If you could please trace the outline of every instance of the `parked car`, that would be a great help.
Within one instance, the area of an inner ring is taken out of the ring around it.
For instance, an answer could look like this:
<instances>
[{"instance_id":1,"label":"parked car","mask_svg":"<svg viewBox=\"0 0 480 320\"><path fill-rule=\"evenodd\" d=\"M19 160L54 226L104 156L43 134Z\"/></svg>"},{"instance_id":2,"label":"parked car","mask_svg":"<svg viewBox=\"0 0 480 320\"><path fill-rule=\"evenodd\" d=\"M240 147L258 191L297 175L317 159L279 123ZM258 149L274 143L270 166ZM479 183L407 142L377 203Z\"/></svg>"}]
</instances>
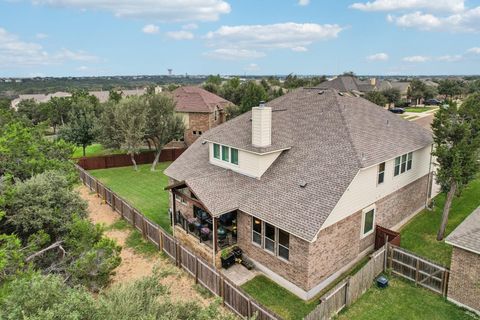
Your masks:
<instances>
[{"instance_id":1,"label":"parked car","mask_svg":"<svg viewBox=\"0 0 480 320\"><path fill-rule=\"evenodd\" d=\"M402 114L406 111L405 110L404 108L400 108L396 107L388 110L390 111L390 112L398 114Z\"/></svg>"},{"instance_id":2,"label":"parked car","mask_svg":"<svg viewBox=\"0 0 480 320\"><path fill-rule=\"evenodd\" d=\"M429 99L425 101L425 105L440 105L442 102L436 99Z\"/></svg>"}]
</instances>

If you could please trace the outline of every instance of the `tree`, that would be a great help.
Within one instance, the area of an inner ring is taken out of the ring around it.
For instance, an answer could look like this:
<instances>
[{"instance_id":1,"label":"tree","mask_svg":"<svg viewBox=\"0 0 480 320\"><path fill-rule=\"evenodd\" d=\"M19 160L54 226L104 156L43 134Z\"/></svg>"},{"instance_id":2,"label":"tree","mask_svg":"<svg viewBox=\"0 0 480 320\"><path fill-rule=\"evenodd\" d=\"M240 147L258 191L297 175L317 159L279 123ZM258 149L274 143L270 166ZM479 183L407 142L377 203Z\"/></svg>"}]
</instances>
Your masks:
<instances>
[{"instance_id":1,"label":"tree","mask_svg":"<svg viewBox=\"0 0 480 320\"><path fill-rule=\"evenodd\" d=\"M31 121L32 124L35 125L39 124L41 122L46 120L46 118L45 114L41 112L41 110L40 105L36 103L34 99L27 99L19 102L17 106L17 113L21 116Z\"/></svg>"},{"instance_id":2,"label":"tree","mask_svg":"<svg viewBox=\"0 0 480 320\"><path fill-rule=\"evenodd\" d=\"M109 99L107 100L117 103L122 99L123 93L121 90L115 90L113 89L109 91Z\"/></svg>"},{"instance_id":3,"label":"tree","mask_svg":"<svg viewBox=\"0 0 480 320\"><path fill-rule=\"evenodd\" d=\"M382 95L386 98L387 103L395 105L398 103L401 97L401 94L399 89L394 88L390 88L382 91L381 90Z\"/></svg>"},{"instance_id":4,"label":"tree","mask_svg":"<svg viewBox=\"0 0 480 320\"><path fill-rule=\"evenodd\" d=\"M382 93L377 91L369 91L371 92L367 92L364 97L371 102L377 104L378 106L385 107L388 101Z\"/></svg>"},{"instance_id":5,"label":"tree","mask_svg":"<svg viewBox=\"0 0 480 320\"><path fill-rule=\"evenodd\" d=\"M71 98L67 97L52 97L48 103L48 118L50 121L50 123L54 129L55 134L57 126L64 125L68 120L68 114L71 108L71 104L72 102Z\"/></svg>"},{"instance_id":6,"label":"tree","mask_svg":"<svg viewBox=\"0 0 480 320\"><path fill-rule=\"evenodd\" d=\"M455 97L462 94L464 92L465 88L463 81L448 79L444 79L439 81L438 91L439 93L444 95L446 99Z\"/></svg>"},{"instance_id":7,"label":"tree","mask_svg":"<svg viewBox=\"0 0 480 320\"><path fill-rule=\"evenodd\" d=\"M182 138L184 131L184 124L182 118L175 114L175 102L171 97L164 95L154 94L152 95L147 95L144 101L146 104L146 108L148 113L146 127L146 137L154 144L156 151L154 160L152 164L151 170L154 171L159 160L163 147L172 140Z\"/></svg>"},{"instance_id":8,"label":"tree","mask_svg":"<svg viewBox=\"0 0 480 320\"><path fill-rule=\"evenodd\" d=\"M441 223L437 236L437 240L442 240L444 236L452 201L475 176L479 171L480 129L480 95L476 95L471 97L463 104L459 108L454 104L450 104L449 108L441 108L436 114L432 125L435 146L433 154L437 159L439 166L437 170L437 181L441 186L442 192L446 193L446 201L443 211Z\"/></svg>"},{"instance_id":9,"label":"tree","mask_svg":"<svg viewBox=\"0 0 480 320\"><path fill-rule=\"evenodd\" d=\"M424 98L426 87L425 83L417 79L415 79L410 82L410 85L407 92L407 96L411 99L415 100L415 105L419 104L421 99Z\"/></svg>"},{"instance_id":10,"label":"tree","mask_svg":"<svg viewBox=\"0 0 480 320\"><path fill-rule=\"evenodd\" d=\"M96 134L95 120L96 118L94 106L89 99L82 97L73 101L69 115L70 122L62 128L59 135L66 141L82 147L84 158L86 155L86 147L94 142Z\"/></svg>"},{"instance_id":11,"label":"tree","mask_svg":"<svg viewBox=\"0 0 480 320\"><path fill-rule=\"evenodd\" d=\"M267 97L267 94L262 86L257 84L253 81L249 81L242 84L240 88L241 92L241 99L240 106L241 114L251 110L252 107L258 106L261 101L266 101Z\"/></svg>"}]
</instances>

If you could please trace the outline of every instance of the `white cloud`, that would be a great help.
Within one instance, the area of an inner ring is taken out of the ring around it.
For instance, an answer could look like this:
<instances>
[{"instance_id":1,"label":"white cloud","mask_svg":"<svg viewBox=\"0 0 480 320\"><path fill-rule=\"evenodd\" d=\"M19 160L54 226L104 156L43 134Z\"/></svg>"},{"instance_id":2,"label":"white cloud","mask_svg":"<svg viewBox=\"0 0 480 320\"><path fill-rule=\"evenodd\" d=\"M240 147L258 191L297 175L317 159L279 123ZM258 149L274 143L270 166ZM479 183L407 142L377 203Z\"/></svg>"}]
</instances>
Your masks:
<instances>
[{"instance_id":1,"label":"white cloud","mask_svg":"<svg viewBox=\"0 0 480 320\"><path fill-rule=\"evenodd\" d=\"M157 25L151 24L147 24L142 28L142 32L146 33L147 34L155 34L159 32L159 27Z\"/></svg>"},{"instance_id":2,"label":"white cloud","mask_svg":"<svg viewBox=\"0 0 480 320\"><path fill-rule=\"evenodd\" d=\"M295 47L291 48L292 51L299 52L305 52L309 50L307 48L302 46L297 46L299 47Z\"/></svg>"},{"instance_id":3,"label":"white cloud","mask_svg":"<svg viewBox=\"0 0 480 320\"><path fill-rule=\"evenodd\" d=\"M284 23L265 25L251 25L223 26L216 30L208 33L205 37L209 46L223 49L227 49L233 52L246 52L255 53L254 56L259 57L265 55L265 50L284 49L288 49L299 52L306 51L308 46L317 41L326 40L336 38L343 28L338 25L332 25L328 24L324 25L308 23L303 24L291 23Z\"/></svg>"},{"instance_id":4,"label":"white cloud","mask_svg":"<svg viewBox=\"0 0 480 320\"><path fill-rule=\"evenodd\" d=\"M165 22L194 21L213 21L218 20L220 15L229 13L231 10L230 4L223 0L114 0L31 0L33 4L51 6L65 8L76 8L80 10L98 10L110 12L119 17L148 19Z\"/></svg>"},{"instance_id":5,"label":"white cloud","mask_svg":"<svg viewBox=\"0 0 480 320\"><path fill-rule=\"evenodd\" d=\"M44 33L38 33L34 36L38 39L44 39L48 38L48 35Z\"/></svg>"},{"instance_id":6,"label":"white cloud","mask_svg":"<svg viewBox=\"0 0 480 320\"><path fill-rule=\"evenodd\" d=\"M190 40L194 38L194 34L191 32L183 30L179 30L181 31L175 31L167 32L166 35L170 38L176 40Z\"/></svg>"},{"instance_id":7,"label":"white cloud","mask_svg":"<svg viewBox=\"0 0 480 320\"><path fill-rule=\"evenodd\" d=\"M265 53L254 50L241 49L225 48L219 48L205 53L205 55L212 58L228 60L246 59L250 59L261 58L265 56Z\"/></svg>"},{"instance_id":8,"label":"white cloud","mask_svg":"<svg viewBox=\"0 0 480 320\"><path fill-rule=\"evenodd\" d=\"M351 8L360 10L365 11L389 11L413 9L420 9L437 11L452 12L462 12L465 8L465 0L373 0L375 1L361 2L355 3L350 6Z\"/></svg>"},{"instance_id":9,"label":"white cloud","mask_svg":"<svg viewBox=\"0 0 480 320\"><path fill-rule=\"evenodd\" d=\"M449 62L455 62L459 61L463 59L463 56L459 54L455 54L457 55L447 55L441 56L437 58L438 61Z\"/></svg>"},{"instance_id":10,"label":"white cloud","mask_svg":"<svg viewBox=\"0 0 480 320\"><path fill-rule=\"evenodd\" d=\"M86 66L81 66L76 69L78 71L86 71L90 69Z\"/></svg>"},{"instance_id":11,"label":"white cloud","mask_svg":"<svg viewBox=\"0 0 480 320\"><path fill-rule=\"evenodd\" d=\"M182 29L187 30L194 30L198 28L198 25L194 23L188 23L190 24L186 24L182 26Z\"/></svg>"},{"instance_id":12,"label":"white cloud","mask_svg":"<svg viewBox=\"0 0 480 320\"><path fill-rule=\"evenodd\" d=\"M388 15L387 20L401 27L412 28L429 31L439 31L462 32L480 32L480 7L466 10L462 12L445 16L439 16L429 13L425 13L418 11L406 14L400 16Z\"/></svg>"},{"instance_id":13,"label":"white cloud","mask_svg":"<svg viewBox=\"0 0 480 320\"><path fill-rule=\"evenodd\" d=\"M469 49L468 48L467 53L480 54L480 47L474 47Z\"/></svg>"},{"instance_id":14,"label":"white cloud","mask_svg":"<svg viewBox=\"0 0 480 320\"><path fill-rule=\"evenodd\" d=\"M411 56L405 57L404 56L403 61L408 62L417 63L421 63L426 62L430 60L430 57L417 55L415 56Z\"/></svg>"},{"instance_id":15,"label":"white cloud","mask_svg":"<svg viewBox=\"0 0 480 320\"><path fill-rule=\"evenodd\" d=\"M388 54L384 53L378 53L376 54L375 54L367 56L367 60L372 61L387 61L389 58Z\"/></svg>"},{"instance_id":16,"label":"white cloud","mask_svg":"<svg viewBox=\"0 0 480 320\"><path fill-rule=\"evenodd\" d=\"M15 35L0 27L0 66L23 66L44 65L61 64L68 61L76 61L93 62L98 60L97 57L82 51L74 51L64 48L57 52L52 53L48 52L39 44L31 42L27 42L20 39Z\"/></svg>"},{"instance_id":17,"label":"white cloud","mask_svg":"<svg viewBox=\"0 0 480 320\"><path fill-rule=\"evenodd\" d=\"M310 1L311 0L299 0L298 3L300 6L305 6L309 5Z\"/></svg>"},{"instance_id":18,"label":"white cloud","mask_svg":"<svg viewBox=\"0 0 480 320\"><path fill-rule=\"evenodd\" d=\"M259 66L256 64L254 63L252 63L248 65L243 69L246 71L257 71L259 70Z\"/></svg>"}]
</instances>

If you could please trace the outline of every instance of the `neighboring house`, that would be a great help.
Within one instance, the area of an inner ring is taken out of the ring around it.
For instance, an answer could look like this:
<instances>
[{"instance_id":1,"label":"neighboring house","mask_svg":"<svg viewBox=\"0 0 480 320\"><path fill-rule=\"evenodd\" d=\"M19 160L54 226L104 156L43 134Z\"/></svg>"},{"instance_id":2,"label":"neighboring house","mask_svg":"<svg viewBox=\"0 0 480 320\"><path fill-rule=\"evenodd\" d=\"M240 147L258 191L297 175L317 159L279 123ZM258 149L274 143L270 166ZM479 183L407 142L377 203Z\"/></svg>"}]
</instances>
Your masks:
<instances>
[{"instance_id":1,"label":"neighboring house","mask_svg":"<svg viewBox=\"0 0 480 320\"><path fill-rule=\"evenodd\" d=\"M410 86L410 82L394 81L384 80L382 80L377 82L376 89L378 91L383 91L389 89L397 89L400 93L401 100L402 99L407 99L408 97L408 90Z\"/></svg>"},{"instance_id":2,"label":"neighboring house","mask_svg":"<svg viewBox=\"0 0 480 320\"><path fill-rule=\"evenodd\" d=\"M480 315L480 206L468 217L446 238L445 242L453 246L448 292L447 296L450 301L474 311Z\"/></svg>"},{"instance_id":3,"label":"neighboring house","mask_svg":"<svg viewBox=\"0 0 480 320\"><path fill-rule=\"evenodd\" d=\"M184 140L188 147L190 145L198 138L208 130L217 126L225 121L225 108L232 104L232 103L202 88L194 86L184 86L173 91L173 97L176 103L176 112L182 116L186 128L184 136Z\"/></svg>"},{"instance_id":4,"label":"neighboring house","mask_svg":"<svg viewBox=\"0 0 480 320\"><path fill-rule=\"evenodd\" d=\"M327 89L332 89L336 90L340 92L350 92L355 94L359 96L363 94L374 90L376 85L376 79L373 78L368 80L361 80L354 76L346 75L342 75L329 80L325 81L319 84L318 88L326 90Z\"/></svg>"},{"instance_id":5,"label":"neighboring house","mask_svg":"<svg viewBox=\"0 0 480 320\"><path fill-rule=\"evenodd\" d=\"M340 275L373 250L376 224L391 229L398 229L423 208L430 197L432 135L426 130L361 98L351 97L336 90L298 89L231 120L207 132L164 171L170 179L171 199L175 237L206 259L218 263L220 249L235 244L239 246L261 272L304 299L312 298Z\"/></svg>"}]
</instances>

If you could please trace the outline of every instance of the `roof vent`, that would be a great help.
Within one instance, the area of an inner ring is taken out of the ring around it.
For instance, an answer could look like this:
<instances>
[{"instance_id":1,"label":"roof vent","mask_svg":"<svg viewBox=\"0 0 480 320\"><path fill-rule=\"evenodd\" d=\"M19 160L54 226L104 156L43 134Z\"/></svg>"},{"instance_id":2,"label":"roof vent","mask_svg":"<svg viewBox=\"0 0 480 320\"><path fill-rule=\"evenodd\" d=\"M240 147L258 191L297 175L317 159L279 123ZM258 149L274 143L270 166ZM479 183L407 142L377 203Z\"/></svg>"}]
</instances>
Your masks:
<instances>
[{"instance_id":1,"label":"roof vent","mask_svg":"<svg viewBox=\"0 0 480 320\"><path fill-rule=\"evenodd\" d=\"M387 126L390 126L389 120L387 118Z\"/></svg>"},{"instance_id":2,"label":"roof vent","mask_svg":"<svg viewBox=\"0 0 480 320\"><path fill-rule=\"evenodd\" d=\"M307 182L303 181L300 182L300 187L303 188L305 188L307 186Z\"/></svg>"},{"instance_id":3,"label":"roof vent","mask_svg":"<svg viewBox=\"0 0 480 320\"><path fill-rule=\"evenodd\" d=\"M362 161L365 161L366 159L365 153L362 153L361 156L362 157Z\"/></svg>"},{"instance_id":4,"label":"roof vent","mask_svg":"<svg viewBox=\"0 0 480 320\"><path fill-rule=\"evenodd\" d=\"M343 96L344 96L344 93L342 92L338 92L338 95Z\"/></svg>"},{"instance_id":5,"label":"roof vent","mask_svg":"<svg viewBox=\"0 0 480 320\"><path fill-rule=\"evenodd\" d=\"M317 93L320 95L324 94L324 91L322 90Z\"/></svg>"},{"instance_id":6,"label":"roof vent","mask_svg":"<svg viewBox=\"0 0 480 320\"><path fill-rule=\"evenodd\" d=\"M205 140L204 140L200 143L203 145L204 145L208 142Z\"/></svg>"}]
</instances>

